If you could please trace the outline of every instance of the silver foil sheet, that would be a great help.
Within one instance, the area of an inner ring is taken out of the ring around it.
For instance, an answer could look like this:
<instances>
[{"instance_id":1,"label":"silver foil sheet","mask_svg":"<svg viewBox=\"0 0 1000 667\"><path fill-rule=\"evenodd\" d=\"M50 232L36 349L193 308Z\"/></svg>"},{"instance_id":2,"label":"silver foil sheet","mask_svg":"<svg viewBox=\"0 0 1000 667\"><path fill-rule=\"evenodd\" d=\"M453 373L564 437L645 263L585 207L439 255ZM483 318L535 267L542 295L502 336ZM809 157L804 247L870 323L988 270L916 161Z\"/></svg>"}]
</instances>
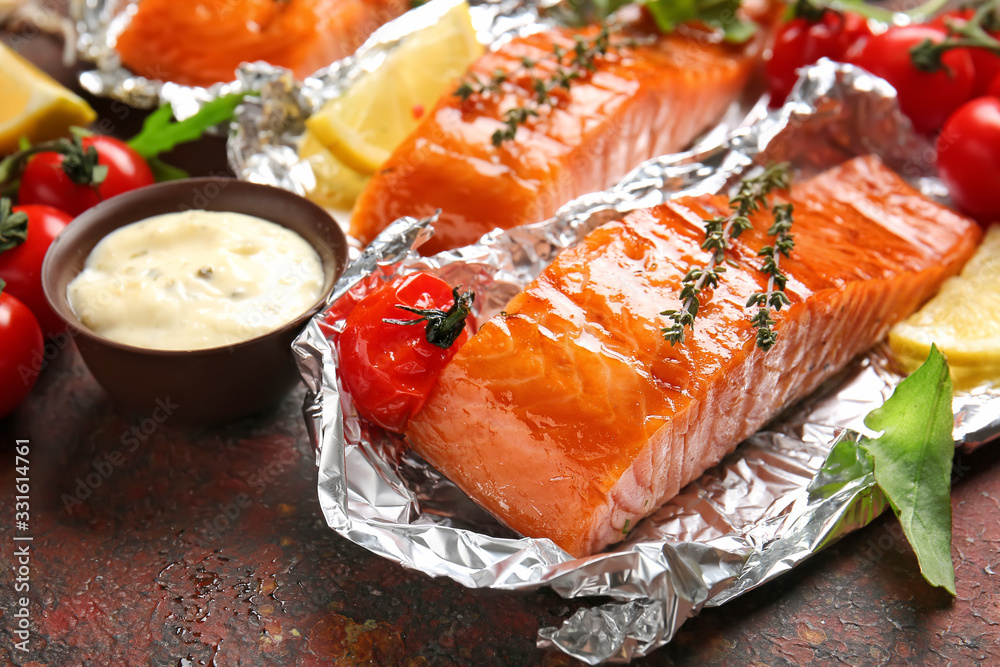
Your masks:
<instances>
[{"instance_id":1,"label":"silver foil sheet","mask_svg":"<svg viewBox=\"0 0 1000 667\"><path fill-rule=\"evenodd\" d=\"M864 460L818 478L817 473L834 443L866 433L862 419L889 396L900 379L885 348L878 348L858 359L809 398L793 406L632 531L626 541L601 554L575 560L548 540L523 538L501 526L398 440L361 420L337 382L335 346L331 342L343 325L342 308L388 277L413 270L431 270L477 291L478 321L494 314L559 252L598 225L632 210L682 195L721 191L758 163L787 159L805 176L860 154L874 153L927 192L937 192L929 144L914 133L896 105L894 91L885 82L851 66L822 61L808 70L789 102L712 147L647 161L613 188L571 201L551 221L487 235L476 245L425 258L411 251L429 234L434 220L403 218L392 225L353 262L337 286L328 311L311 322L294 345L309 392L305 410L318 452L320 504L330 526L344 537L380 555L432 576L446 576L468 587L523 590L547 585L563 597L604 596L612 601L580 610L560 626L541 629L537 645L561 650L587 663L627 662L667 643L684 621L705 606L717 606L784 573L845 534L869 523L887 507ZM954 397L956 445L971 449L993 438L1000 429L1000 390L984 387Z\"/></svg>"},{"instance_id":2,"label":"silver foil sheet","mask_svg":"<svg viewBox=\"0 0 1000 667\"><path fill-rule=\"evenodd\" d=\"M206 87L180 85L157 78L156 72L136 73L124 67L115 48L116 39L133 15L139 0L70 0L69 10L76 29L76 51L79 58L94 66L79 73L81 87L93 94L116 99L138 108L149 108L170 102L177 117L182 119L192 115L206 102L231 93L260 91L263 84L273 85L274 80L284 81L286 90L302 91L305 96L298 99L299 114L311 112L313 105L339 93L347 82L359 73L377 66L388 52L411 33L435 21L459 0L434 0L377 29L354 55L332 64L307 79L304 85L294 80L289 71L260 62L245 64L235 73L233 81ZM474 22L480 41L486 44L495 44L512 34L541 25L538 7L547 3L528 0L471 0ZM251 172L260 165L257 159L245 171ZM274 159L279 163L286 158L279 153ZM270 127L288 127L281 122Z\"/></svg>"},{"instance_id":3,"label":"silver foil sheet","mask_svg":"<svg viewBox=\"0 0 1000 667\"><path fill-rule=\"evenodd\" d=\"M245 99L232 130L232 137L228 144L229 164L240 179L276 186L306 196L318 186L310 161L299 158L298 148L305 131L304 121L327 101L338 97L353 81L380 67L388 55L411 35L436 21L462 0L432 0L427 3L384 25L354 54L323 69L302 81L295 80L288 71L261 63L241 67L237 74L239 89L259 91L259 95ZM536 2L530 0L469 0L471 16L478 40L488 48L496 48L513 36L541 30L553 20L546 8L551 5L557 8L559 0ZM733 104L717 125L700 140L700 145L715 145L731 131L762 115L761 108L741 101ZM347 211L332 211L340 221L347 215Z\"/></svg>"}]
</instances>

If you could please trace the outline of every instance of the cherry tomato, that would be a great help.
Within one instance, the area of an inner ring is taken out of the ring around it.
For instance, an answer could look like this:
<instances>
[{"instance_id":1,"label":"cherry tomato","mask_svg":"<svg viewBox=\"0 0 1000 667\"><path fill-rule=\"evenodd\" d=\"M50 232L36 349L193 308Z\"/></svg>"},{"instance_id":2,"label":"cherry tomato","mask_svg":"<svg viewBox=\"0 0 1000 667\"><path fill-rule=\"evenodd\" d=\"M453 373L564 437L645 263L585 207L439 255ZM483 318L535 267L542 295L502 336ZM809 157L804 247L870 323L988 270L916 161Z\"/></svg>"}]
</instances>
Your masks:
<instances>
[{"instance_id":1,"label":"cherry tomato","mask_svg":"<svg viewBox=\"0 0 1000 667\"><path fill-rule=\"evenodd\" d=\"M470 325L467 319L472 293L461 294L435 275L421 272L393 279L358 303L347 317L339 342L341 381L353 400L360 415L390 431L403 432L409 420L424 404L440 372L468 338Z\"/></svg>"},{"instance_id":2,"label":"cherry tomato","mask_svg":"<svg viewBox=\"0 0 1000 667\"><path fill-rule=\"evenodd\" d=\"M970 98L973 84L973 67L968 53L964 50L950 50L941 57L945 68L932 73L919 70L912 62L910 50L928 39L937 44L947 37L942 30L928 25L892 26L884 33L870 37L851 62L890 82L895 88L901 109L910 119L918 132L929 134L938 129L954 110Z\"/></svg>"},{"instance_id":3,"label":"cherry tomato","mask_svg":"<svg viewBox=\"0 0 1000 667\"><path fill-rule=\"evenodd\" d=\"M30 392L36 382L35 361L43 356L44 340L37 322L31 311L11 294L0 291L0 364L0 418L12 413Z\"/></svg>"},{"instance_id":4,"label":"cherry tomato","mask_svg":"<svg viewBox=\"0 0 1000 667\"><path fill-rule=\"evenodd\" d=\"M821 58L826 57L836 61L844 60L851 49L857 48L871 33L866 20L857 14L824 11L820 21L810 21L804 17L794 18L779 28L771 54L765 65L765 75L772 107L783 104L798 78L798 69L815 63Z\"/></svg>"},{"instance_id":5,"label":"cherry tomato","mask_svg":"<svg viewBox=\"0 0 1000 667\"><path fill-rule=\"evenodd\" d=\"M873 34L867 18L850 12L844 12L843 17L843 25L840 32L840 49L838 55L833 59L842 62L851 62L853 57L861 50Z\"/></svg>"},{"instance_id":6,"label":"cherry tomato","mask_svg":"<svg viewBox=\"0 0 1000 667\"><path fill-rule=\"evenodd\" d=\"M982 48L974 48L963 49L968 53L972 62L974 71L973 98L986 94L991 83L1000 73L1000 56ZM929 24L948 33L949 22L958 26L963 25L976 14L976 10L972 8L968 8L949 11L937 17ZM988 35L1000 39L1000 31L987 30Z\"/></svg>"},{"instance_id":7,"label":"cherry tomato","mask_svg":"<svg viewBox=\"0 0 1000 667\"><path fill-rule=\"evenodd\" d=\"M1000 220L1000 124L1000 99L989 97L981 97L967 103L958 109L946 122L937 140L937 159L938 171L957 206L985 224Z\"/></svg>"},{"instance_id":8,"label":"cherry tomato","mask_svg":"<svg viewBox=\"0 0 1000 667\"><path fill-rule=\"evenodd\" d=\"M1000 73L994 79L986 91L986 95L991 97L1000 98Z\"/></svg>"},{"instance_id":9,"label":"cherry tomato","mask_svg":"<svg viewBox=\"0 0 1000 667\"><path fill-rule=\"evenodd\" d=\"M53 240L72 219L70 215L52 207L38 205L14 206L9 216L2 215L6 208L0 206L0 277L7 282L6 291L27 306L36 317L44 333L49 335L64 331L65 325L49 306L41 285L41 265L47 251ZM26 234L24 241L20 240L21 232ZM17 216L18 212L25 216Z\"/></svg>"},{"instance_id":10,"label":"cherry tomato","mask_svg":"<svg viewBox=\"0 0 1000 667\"><path fill-rule=\"evenodd\" d=\"M76 174L73 178L66 172L67 157L57 152L42 152L31 158L24 170L18 192L19 204L38 204L52 206L75 216L98 203L121 193L154 183L154 177L148 165L142 157L123 142L111 137L98 135L81 138L80 144L85 152L92 146L96 151L98 164L108 167L106 178L95 188L89 178L86 168L72 170Z\"/></svg>"}]
</instances>

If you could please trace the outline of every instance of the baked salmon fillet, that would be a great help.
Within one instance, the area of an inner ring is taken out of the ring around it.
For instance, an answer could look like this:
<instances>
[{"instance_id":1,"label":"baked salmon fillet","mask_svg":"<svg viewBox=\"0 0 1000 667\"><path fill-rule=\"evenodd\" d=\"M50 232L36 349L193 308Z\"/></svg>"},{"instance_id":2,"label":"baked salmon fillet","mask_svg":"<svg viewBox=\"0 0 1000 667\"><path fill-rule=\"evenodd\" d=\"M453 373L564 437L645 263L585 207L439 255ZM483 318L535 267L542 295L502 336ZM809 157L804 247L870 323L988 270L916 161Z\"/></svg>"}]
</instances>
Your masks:
<instances>
[{"instance_id":1,"label":"baked salmon fillet","mask_svg":"<svg viewBox=\"0 0 1000 667\"><path fill-rule=\"evenodd\" d=\"M409 6L408 0L200 0L181 2L174 0L138 0L134 15L117 38L115 47L125 66L139 75L186 85L203 86L234 80L237 67L243 62L263 61L293 70L297 77L303 78L352 53L380 25L404 13Z\"/></svg>"},{"instance_id":2,"label":"baked salmon fillet","mask_svg":"<svg viewBox=\"0 0 1000 667\"><path fill-rule=\"evenodd\" d=\"M612 33L608 54L593 61L595 70L572 82L568 90L556 89L551 100L517 128L514 138L494 146L493 134L505 129L505 113L514 108L535 108L535 81L552 81L557 69L553 48L573 54L577 37L590 41L599 32L596 27L585 30L554 29L514 40L474 62L465 81L491 81L499 71L505 80L495 91L462 97L446 94L412 134L398 146L369 183L356 203L351 220L350 234L366 243L401 215L426 216L440 209L434 237L420 249L425 255L473 243L489 231L548 219L563 204L580 195L608 188L645 159L683 149L714 124L744 88L765 46L768 30L762 29L742 46L709 41L707 32L691 29L654 37L642 30ZM776 5L758 0L744 3L753 18L766 27Z\"/></svg>"},{"instance_id":3,"label":"baked salmon fillet","mask_svg":"<svg viewBox=\"0 0 1000 667\"><path fill-rule=\"evenodd\" d=\"M499 315L487 322L444 370L424 407L411 420L407 434L414 450L505 524L527 537L548 538L576 558L593 553L616 541L788 405L805 396L854 357L879 341L893 324L919 307L973 253L981 234L976 224L923 197L874 157L857 158L794 187L788 199L794 205L794 252L782 261L790 304L774 314L777 343L767 352L757 348L746 300L767 287L756 250L765 245L770 218L757 213L755 228L733 241L728 255L734 260L717 288L703 292L701 311L685 342L673 346L662 338L663 310L678 308L682 279L691 266L705 266L703 218L730 214L724 197L685 199L634 213L594 230L578 246L564 252Z\"/></svg>"}]
</instances>

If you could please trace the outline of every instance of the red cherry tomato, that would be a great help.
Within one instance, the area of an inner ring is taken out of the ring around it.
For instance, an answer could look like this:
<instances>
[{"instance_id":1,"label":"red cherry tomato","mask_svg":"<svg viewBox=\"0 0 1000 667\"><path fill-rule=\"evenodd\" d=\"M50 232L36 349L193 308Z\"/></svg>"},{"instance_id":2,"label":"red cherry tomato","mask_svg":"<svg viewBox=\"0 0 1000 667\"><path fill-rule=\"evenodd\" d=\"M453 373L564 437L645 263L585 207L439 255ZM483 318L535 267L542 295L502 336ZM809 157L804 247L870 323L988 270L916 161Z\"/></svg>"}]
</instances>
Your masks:
<instances>
[{"instance_id":1,"label":"red cherry tomato","mask_svg":"<svg viewBox=\"0 0 1000 667\"><path fill-rule=\"evenodd\" d=\"M1000 98L982 97L971 101L959 108L946 122L937 140L937 162L939 174L947 186L952 198L960 208L984 223L1000 221L1000 133Z\"/></svg>"},{"instance_id":2,"label":"red cherry tomato","mask_svg":"<svg viewBox=\"0 0 1000 667\"><path fill-rule=\"evenodd\" d=\"M974 73L974 82L971 97L979 97L987 93L988 89L993 81L1000 73L1000 56L982 48L969 48L965 50L969 55L973 65ZM948 23L958 26L963 25L974 16L977 10L970 8L949 11L937 17L929 24L948 33ZM987 31L992 37L1000 39L1000 31Z\"/></svg>"},{"instance_id":3,"label":"red cherry tomato","mask_svg":"<svg viewBox=\"0 0 1000 667\"><path fill-rule=\"evenodd\" d=\"M24 170L18 192L19 204L38 204L52 206L75 216L98 203L121 193L154 183L154 177L148 165L142 157L123 142L109 136L95 135L82 138L83 149L93 147L97 153L97 163L108 168L106 178L95 188L92 184L75 182L63 167L66 158L58 152L43 152L31 158Z\"/></svg>"},{"instance_id":4,"label":"red cherry tomato","mask_svg":"<svg viewBox=\"0 0 1000 667\"><path fill-rule=\"evenodd\" d=\"M341 381L353 400L360 415L390 431L403 432L409 420L424 404L440 372L468 338L470 325L466 318L472 294L458 295L443 280L433 275L421 272L394 279L362 300L348 315L339 343ZM396 305L428 311L434 309L440 314L447 310L451 316L444 327L435 327L420 319L419 314L402 309ZM452 341L438 341L443 347L429 341L437 328L443 328L454 337ZM417 324L400 324L399 321L411 321Z\"/></svg>"},{"instance_id":5,"label":"red cherry tomato","mask_svg":"<svg viewBox=\"0 0 1000 667\"><path fill-rule=\"evenodd\" d=\"M986 95L991 97L1000 98L1000 73L994 79L986 91Z\"/></svg>"},{"instance_id":6,"label":"red cherry tomato","mask_svg":"<svg viewBox=\"0 0 1000 667\"><path fill-rule=\"evenodd\" d=\"M825 11L819 21L810 21L803 17L795 18L779 27L770 56L765 65L765 75L772 106L782 105L798 79L797 69L816 63L820 58L826 57L838 61L845 60L848 53L866 40L871 33L866 20L857 14Z\"/></svg>"},{"instance_id":7,"label":"red cherry tomato","mask_svg":"<svg viewBox=\"0 0 1000 667\"><path fill-rule=\"evenodd\" d=\"M0 277L7 282L6 291L27 306L36 317L44 333L50 335L65 330L65 325L49 306L42 289L41 278L41 265L47 251L53 240L72 219L70 215L52 207L38 205L14 206L11 214L23 213L27 216L26 229L18 223L17 227L26 232L26 239L20 243L15 230L10 228L6 223L17 218L10 217L4 218L0 214Z\"/></svg>"},{"instance_id":8,"label":"red cherry tomato","mask_svg":"<svg viewBox=\"0 0 1000 667\"><path fill-rule=\"evenodd\" d=\"M2 345L0 352L0 418L12 413L30 392L37 378L35 362L42 357L44 346L44 340L36 319L29 309L12 295L5 292L0 292L0 341Z\"/></svg>"},{"instance_id":9,"label":"red cherry tomato","mask_svg":"<svg viewBox=\"0 0 1000 667\"><path fill-rule=\"evenodd\" d=\"M928 134L938 129L954 110L970 98L973 84L973 67L968 53L964 50L952 50L945 53L941 59L946 68L932 73L919 70L912 62L910 50L928 39L935 43L945 40L944 31L928 25L890 27L885 33L870 37L852 62L889 82L896 90L901 110L909 117L917 131Z\"/></svg>"},{"instance_id":10,"label":"red cherry tomato","mask_svg":"<svg viewBox=\"0 0 1000 667\"><path fill-rule=\"evenodd\" d=\"M840 47L837 56L832 59L842 62L849 62L864 46L873 34L867 19L857 14L845 11L842 15L843 23L839 35Z\"/></svg>"}]
</instances>

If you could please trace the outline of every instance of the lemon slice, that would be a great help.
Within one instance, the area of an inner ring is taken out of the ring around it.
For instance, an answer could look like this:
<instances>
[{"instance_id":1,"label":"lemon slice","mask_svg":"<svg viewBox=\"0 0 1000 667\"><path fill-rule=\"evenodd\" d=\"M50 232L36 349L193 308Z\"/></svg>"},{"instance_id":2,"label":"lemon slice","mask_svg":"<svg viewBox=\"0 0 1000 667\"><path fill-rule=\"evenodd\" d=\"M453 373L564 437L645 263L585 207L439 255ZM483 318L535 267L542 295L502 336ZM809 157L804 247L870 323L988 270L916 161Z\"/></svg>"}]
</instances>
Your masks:
<instances>
[{"instance_id":1,"label":"lemon slice","mask_svg":"<svg viewBox=\"0 0 1000 667\"><path fill-rule=\"evenodd\" d=\"M85 101L62 86L32 64L4 45L0 44L0 135L0 155L17 151L20 137L26 137L33 143L64 136L70 126L77 125L84 126L94 121L96 114Z\"/></svg>"},{"instance_id":2,"label":"lemon slice","mask_svg":"<svg viewBox=\"0 0 1000 667\"><path fill-rule=\"evenodd\" d=\"M358 79L339 97L328 102L306 121L307 128L339 161L354 171L364 174L373 174L386 160L397 145L419 124L420 120L455 83L484 49L477 41L467 3L461 3L454 6L437 22L411 35L389 54L382 66Z\"/></svg>"},{"instance_id":3,"label":"lemon slice","mask_svg":"<svg viewBox=\"0 0 1000 667\"><path fill-rule=\"evenodd\" d=\"M933 342L946 355L957 387L966 388L985 381L1000 379L1000 226L994 225L987 232L980 246L959 275L948 279L942 286L938 294L920 310L893 328L889 336L890 347L906 370L913 370L925 359Z\"/></svg>"},{"instance_id":4,"label":"lemon slice","mask_svg":"<svg viewBox=\"0 0 1000 667\"><path fill-rule=\"evenodd\" d=\"M316 181L315 186L307 192L308 198L326 208L346 210L350 209L368 181L368 177L349 168L341 162L321 144L311 132L307 131L299 147L299 156L310 165Z\"/></svg>"}]
</instances>

